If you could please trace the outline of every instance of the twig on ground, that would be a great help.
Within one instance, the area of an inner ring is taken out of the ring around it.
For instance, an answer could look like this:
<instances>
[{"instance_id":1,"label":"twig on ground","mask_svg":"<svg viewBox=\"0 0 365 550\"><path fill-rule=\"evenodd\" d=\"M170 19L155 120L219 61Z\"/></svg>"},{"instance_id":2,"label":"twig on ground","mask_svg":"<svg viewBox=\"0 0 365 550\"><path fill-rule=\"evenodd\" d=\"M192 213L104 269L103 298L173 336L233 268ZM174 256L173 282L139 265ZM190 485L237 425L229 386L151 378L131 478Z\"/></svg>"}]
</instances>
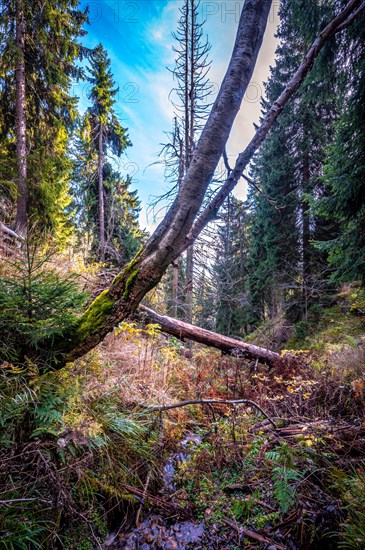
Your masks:
<instances>
[{"instance_id":1,"label":"twig on ground","mask_svg":"<svg viewBox=\"0 0 365 550\"><path fill-rule=\"evenodd\" d=\"M136 516L135 522L137 529L140 525L140 516L141 512L146 496L151 477L151 473L149 470L148 473L143 493L141 502L138 510Z\"/></svg>"},{"instance_id":2,"label":"twig on ground","mask_svg":"<svg viewBox=\"0 0 365 550\"><path fill-rule=\"evenodd\" d=\"M286 547L253 531L241 526L238 526L233 522L223 517L222 520L226 525L236 529L242 536L242 534L259 542L267 545L271 545L275 546L279 550L286 550Z\"/></svg>"}]
</instances>

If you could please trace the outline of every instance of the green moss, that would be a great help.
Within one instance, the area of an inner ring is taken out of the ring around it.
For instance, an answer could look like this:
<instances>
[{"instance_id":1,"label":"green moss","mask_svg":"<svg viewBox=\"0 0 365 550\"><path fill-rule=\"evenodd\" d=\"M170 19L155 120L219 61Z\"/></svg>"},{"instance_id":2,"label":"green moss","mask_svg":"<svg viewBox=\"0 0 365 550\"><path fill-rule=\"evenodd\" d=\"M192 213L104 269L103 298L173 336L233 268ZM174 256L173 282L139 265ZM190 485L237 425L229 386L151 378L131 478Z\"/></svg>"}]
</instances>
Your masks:
<instances>
[{"instance_id":1,"label":"green moss","mask_svg":"<svg viewBox=\"0 0 365 550\"><path fill-rule=\"evenodd\" d=\"M133 260L126 265L122 272L115 276L112 282L112 286L120 283L126 279L126 287L123 298L124 296L125 300L128 296L133 281L138 273L138 271L135 267L139 262L140 258L138 253Z\"/></svg>"},{"instance_id":2,"label":"green moss","mask_svg":"<svg viewBox=\"0 0 365 550\"><path fill-rule=\"evenodd\" d=\"M343 301L323 310L320 319L315 322L303 321L296 325L296 335L286 343L286 349L312 349L321 352L325 352L333 350L339 350L345 346L355 347L364 333L365 325L362 317L354 315L353 309L351 310L349 301Z\"/></svg>"},{"instance_id":3,"label":"green moss","mask_svg":"<svg viewBox=\"0 0 365 550\"><path fill-rule=\"evenodd\" d=\"M125 286L125 290L123 296L124 299L127 300L129 296L129 294L134 282L137 277L139 273L139 269L137 269L133 271L126 281Z\"/></svg>"},{"instance_id":4,"label":"green moss","mask_svg":"<svg viewBox=\"0 0 365 550\"><path fill-rule=\"evenodd\" d=\"M112 285L119 283L122 279L123 275L123 273L119 273L119 274L115 276L112 282Z\"/></svg>"},{"instance_id":5,"label":"green moss","mask_svg":"<svg viewBox=\"0 0 365 550\"><path fill-rule=\"evenodd\" d=\"M108 290L104 290L92 303L82 316L78 328L77 326L76 335L77 339L81 341L88 335L98 332L103 326L105 322L105 318L110 314L114 302L109 298Z\"/></svg>"}]
</instances>

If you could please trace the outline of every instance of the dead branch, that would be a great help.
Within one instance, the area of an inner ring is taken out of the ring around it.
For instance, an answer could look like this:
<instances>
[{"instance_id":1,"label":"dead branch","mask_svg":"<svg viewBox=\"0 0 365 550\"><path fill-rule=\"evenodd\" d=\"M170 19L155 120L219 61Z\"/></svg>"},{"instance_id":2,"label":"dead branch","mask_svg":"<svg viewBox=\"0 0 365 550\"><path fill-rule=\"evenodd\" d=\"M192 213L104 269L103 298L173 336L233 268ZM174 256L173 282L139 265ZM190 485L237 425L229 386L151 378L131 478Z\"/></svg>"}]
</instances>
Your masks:
<instances>
[{"instance_id":1,"label":"dead branch","mask_svg":"<svg viewBox=\"0 0 365 550\"><path fill-rule=\"evenodd\" d=\"M198 399L196 400L186 400L181 402L158 406L142 405L144 407L149 411L152 412L156 411L160 412L173 409L190 405L210 405L214 404L225 405L229 406L234 407L238 405L249 405L259 410L262 415L269 421L276 431L277 427L275 423L269 416L258 404L251 400L247 399L232 400L212 399Z\"/></svg>"},{"instance_id":2,"label":"dead branch","mask_svg":"<svg viewBox=\"0 0 365 550\"><path fill-rule=\"evenodd\" d=\"M285 550L286 547L267 538L253 531L241 526L239 526L235 523L225 518L222 518L222 521L227 525L237 530L239 534L242 534L257 541L266 545L275 546L279 550Z\"/></svg>"},{"instance_id":3,"label":"dead branch","mask_svg":"<svg viewBox=\"0 0 365 550\"><path fill-rule=\"evenodd\" d=\"M12 237L18 240L23 241L25 240L24 237L18 234L0 222L0 230L4 233L5 233L11 237Z\"/></svg>"}]
</instances>

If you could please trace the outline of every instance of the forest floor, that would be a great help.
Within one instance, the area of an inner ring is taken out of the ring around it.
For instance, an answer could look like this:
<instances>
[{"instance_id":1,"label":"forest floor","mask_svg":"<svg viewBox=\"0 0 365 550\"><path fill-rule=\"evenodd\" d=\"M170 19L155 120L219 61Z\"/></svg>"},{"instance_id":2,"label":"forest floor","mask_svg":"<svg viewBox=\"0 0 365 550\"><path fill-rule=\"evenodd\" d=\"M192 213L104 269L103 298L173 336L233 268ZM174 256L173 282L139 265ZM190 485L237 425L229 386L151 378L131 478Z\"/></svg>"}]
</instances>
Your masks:
<instances>
[{"instance_id":1,"label":"forest floor","mask_svg":"<svg viewBox=\"0 0 365 550\"><path fill-rule=\"evenodd\" d=\"M154 326L145 331L125 323L119 333L109 337L99 350L100 355L111 364L102 384L119 385L121 400L129 411L143 404L164 405L192 399L248 400L259 406L270 419L266 418L250 403L232 407L225 405L192 405L154 414L158 435L153 447L158 459L144 476L144 487L127 489L141 502L135 527L136 517L117 534L119 526L107 540L105 547L125 549L242 548L336 548L343 545L354 548L365 548L365 320L362 300L356 290L347 287L327 308L315 312L291 332L287 347L296 350L301 361L300 368L274 369L242 359L228 357L196 345L190 360L185 358L186 350L180 343L154 332ZM262 342L265 329L261 328L251 340L273 345L273 325L266 327L266 341Z\"/></svg>"},{"instance_id":2,"label":"forest floor","mask_svg":"<svg viewBox=\"0 0 365 550\"><path fill-rule=\"evenodd\" d=\"M2 475L11 467L12 487L1 493L1 498L37 499L37 514L32 510L32 524L22 503L22 515L26 542L24 546L4 544L4 548L40 548L154 550L273 548L302 549L365 548L365 302L357 289L347 288L328 305L291 330L286 347L297 351L300 366L280 370L240 358L229 357L200 346L192 346L192 357L178 340L164 337L153 324L142 329L133 323L124 323L89 355L56 374L47 376L37 385L45 399L37 398L37 426L28 440L3 456ZM183 406L167 411L152 411L149 407L202 399L207 400L245 400L253 402L232 406L225 404ZM279 319L275 326L263 327L250 339L260 344L274 342L283 323ZM16 511L12 506L3 523L9 530ZM49 534L40 545L42 526L47 518ZM29 535L30 522L35 532Z\"/></svg>"}]
</instances>

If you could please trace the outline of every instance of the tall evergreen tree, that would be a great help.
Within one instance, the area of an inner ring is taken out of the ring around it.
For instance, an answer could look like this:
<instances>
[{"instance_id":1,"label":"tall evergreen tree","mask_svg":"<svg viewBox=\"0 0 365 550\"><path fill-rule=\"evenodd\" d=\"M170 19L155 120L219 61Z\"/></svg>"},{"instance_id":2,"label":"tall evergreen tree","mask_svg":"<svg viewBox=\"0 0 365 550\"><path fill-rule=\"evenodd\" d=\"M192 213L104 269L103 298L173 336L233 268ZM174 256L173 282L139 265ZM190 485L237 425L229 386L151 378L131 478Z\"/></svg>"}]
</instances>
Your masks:
<instances>
[{"instance_id":1,"label":"tall evergreen tree","mask_svg":"<svg viewBox=\"0 0 365 550\"><path fill-rule=\"evenodd\" d=\"M213 270L213 279L216 292L216 310L215 329L220 333L232 336L238 336L247 331L247 326L250 321L250 309L248 301L246 276L247 276L248 230L248 214L243 202L233 196L229 196L220 217L220 222L217 231L216 258Z\"/></svg>"},{"instance_id":2,"label":"tall evergreen tree","mask_svg":"<svg viewBox=\"0 0 365 550\"><path fill-rule=\"evenodd\" d=\"M112 167L112 163L108 161L103 163L103 191L105 226L105 260L120 267L129 261L137 251L145 237L139 226L138 217L140 209L140 202L135 191L130 190L131 181L128 176L122 177L120 173ZM74 194L73 205L75 213L74 219L85 256L85 260L99 259L99 205L98 150L92 145L91 122L87 114L74 139L72 148L73 166L73 188Z\"/></svg>"},{"instance_id":3,"label":"tall evergreen tree","mask_svg":"<svg viewBox=\"0 0 365 550\"><path fill-rule=\"evenodd\" d=\"M79 9L77 0L47 0L41 3L36 0L4 0L0 20L0 46L3 65L0 77L0 94L3 123L1 130L1 138L6 147L1 151L6 165L15 155L16 161L12 167L12 178L17 187L17 198L15 222L19 229L24 232L27 221L30 216L39 220L41 226L52 230L55 234L62 233L66 222L64 211L67 201L70 166L67 156L67 138L74 121L76 112L76 99L70 96L71 80L82 76L82 70L75 64L87 53L79 40L85 33L83 26L87 19L87 14Z\"/></svg>"},{"instance_id":4,"label":"tall evergreen tree","mask_svg":"<svg viewBox=\"0 0 365 550\"><path fill-rule=\"evenodd\" d=\"M337 234L323 235L318 244L319 248L329 254L330 265L334 270L333 279L337 282L360 280L365 286L365 123L365 15L361 12L353 26L347 32L339 47L337 70L337 76L342 94L345 98L341 115L336 125L334 138L327 150L324 179L329 188L329 193L319 202L317 210L328 223L334 220L340 226Z\"/></svg>"},{"instance_id":5,"label":"tall evergreen tree","mask_svg":"<svg viewBox=\"0 0 365 550\"><path fill-rule=\"evenodd\" d=\"M122 127L117 118L114 109L115 97L118 92L114 81L107 52L100 43L94 50L90 60L91 66L88 79L92 86L90 94L92 105L87 109L85 123L90 130L89 143L91 151L97 154L98 208L98 218L99 234L98 243L100 260L104 262L106 251L106 228L104 168L108 151L115 155L120 157L125 148L131 145L126 130Z\"/></svg>"},{"instance_id":6,"label":"tall evergreen tree","mask_svg":"<svg viewBox=\"0 0 365 550\"><path fill-rule=\"evenodd\" d=\"M330 43L313 70L296 94L294 101L287 105L280 119L261 148L256 158L253 176L258 179L263 192L273 200L273 205L260 194L253 199L255 215L252 231L252 246L249 257L250 287L253 302L259 317L274 316L292 305L297 311L296 315L305 315L311 298L318 290L318 281L323 282L319 274L325 272L326 257L313 247L313 241L323 230L322 223L311 207L326 191L322 178L325 149L331 137L333 122L336 116L337 100L335 90L324 70L324 58L328 61L333 57L334 45ZM309 45L320 28L322 19L328 17L329 6L311 0L309 5L297 0L285 0L281 3L278 35L280 42L276 54L276 64L266 87L267 102L263 102L264 112L284 88Z\"/></svg>"}]
</instances>

